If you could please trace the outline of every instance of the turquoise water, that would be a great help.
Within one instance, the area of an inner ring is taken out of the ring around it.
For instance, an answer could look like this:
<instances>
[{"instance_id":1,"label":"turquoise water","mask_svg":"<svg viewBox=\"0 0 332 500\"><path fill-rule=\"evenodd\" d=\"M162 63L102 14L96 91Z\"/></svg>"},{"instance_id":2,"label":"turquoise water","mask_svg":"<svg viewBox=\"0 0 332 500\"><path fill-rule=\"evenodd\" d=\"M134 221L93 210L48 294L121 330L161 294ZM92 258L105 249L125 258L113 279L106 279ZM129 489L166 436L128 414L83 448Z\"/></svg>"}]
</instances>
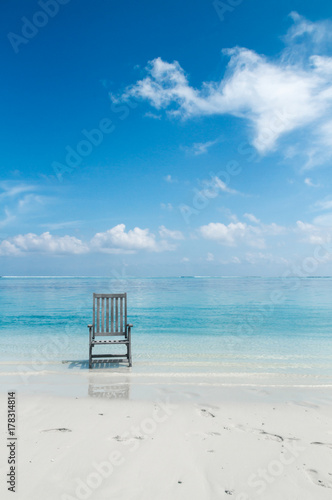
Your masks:
<instances>
[{"instance_id":1,"label":"turquoise water","mask_svg":"<svg viewBox=\"0 0 332 500\"><path fill-rule=\"evenodd\" d=\"M201 370L209 372L256 373L288 373L322 375L332 375L332 278L203 278L148 278L144 279L84 278L5 278L0 278L0 313L1 317L0 362L5 365L10 362L36 364L43 360L40 369L67 361L85 361L88 354L88 330L86 325L91 322L93 292L107 293L128 292L128 321L134 324L132 341L134 367L169 367L179 372Z\"/></svg>"}]
</instances>

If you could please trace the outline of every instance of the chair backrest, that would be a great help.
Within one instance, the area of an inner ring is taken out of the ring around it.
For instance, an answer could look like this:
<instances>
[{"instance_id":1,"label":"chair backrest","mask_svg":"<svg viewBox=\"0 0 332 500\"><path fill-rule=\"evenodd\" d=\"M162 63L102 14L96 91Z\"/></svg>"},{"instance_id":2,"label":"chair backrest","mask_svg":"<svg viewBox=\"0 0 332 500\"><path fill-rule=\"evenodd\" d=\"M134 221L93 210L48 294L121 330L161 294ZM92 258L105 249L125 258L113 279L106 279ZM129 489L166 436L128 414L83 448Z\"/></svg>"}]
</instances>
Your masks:
<instances>
[{"instance_id":1,"label":"chair backrest","mask_svg":"<svg viewBox=\"0 0 332 500\"><path fill-rule=\"evenodd\" d=\"M113 335L123 335L126 333L127 315L127 293L119 294L101 294L93 293L93 319L94 335L108 336Z\"/></svg>"}]
</instances>

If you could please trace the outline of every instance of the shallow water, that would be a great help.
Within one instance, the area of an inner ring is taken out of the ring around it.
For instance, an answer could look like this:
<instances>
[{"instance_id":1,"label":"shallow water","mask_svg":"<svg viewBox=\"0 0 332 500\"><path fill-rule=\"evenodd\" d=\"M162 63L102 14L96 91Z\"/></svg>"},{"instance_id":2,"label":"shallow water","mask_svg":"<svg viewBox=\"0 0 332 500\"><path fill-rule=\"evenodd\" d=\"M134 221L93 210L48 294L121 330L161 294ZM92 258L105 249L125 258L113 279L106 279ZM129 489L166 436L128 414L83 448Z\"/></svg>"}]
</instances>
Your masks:
<instances>
[{"instance_id":1,"label":"shallow water","mask_svg":"<svg viewBox=\"0 0 332 500\"><path fill-rule=\"evenodd\" d=\"M128 292L128 321L134 324L132 340L134 366L154 370L168 370L180 372L272 373L332 376L332 311L331 300L332 278L204 278L128 278L124 279L104 278L0 278L0 312L1 318L0 361L3 365L12 362L34 364L41 363L54 366L64 361L86 361L88 354L88 330L86 326L92 320L92 292L107 293Z\"/></svg>"}]
</instances>

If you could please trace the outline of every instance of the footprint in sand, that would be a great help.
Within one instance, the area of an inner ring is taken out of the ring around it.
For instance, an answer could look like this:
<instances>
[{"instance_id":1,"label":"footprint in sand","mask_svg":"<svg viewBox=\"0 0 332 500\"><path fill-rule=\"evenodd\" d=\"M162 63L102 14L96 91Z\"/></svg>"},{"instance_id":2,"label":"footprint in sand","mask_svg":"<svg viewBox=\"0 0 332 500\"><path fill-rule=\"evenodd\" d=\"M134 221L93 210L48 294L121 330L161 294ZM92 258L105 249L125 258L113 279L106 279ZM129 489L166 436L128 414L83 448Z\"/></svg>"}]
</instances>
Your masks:
<instances>
[{"instance_id":1,"label":"footprint in sand","mask_svg":"<svg viewBox=\"0 0 332 500\"><path fill-rule=\"evenodd\" d=\"M315 445L326 446L332 449L332 444L330 443L316 442L312 442L309 444Z\"/></svg>"},{"instance_id":2,"label":"footprint in sand","mask_svg":"<svg viewBox=\"0 0 332 500\"><path fill-rule=\"evenodd\" d=\"M306 472L309 478L312 482L318 486L319 486L332 489L332 481L328 478L327 477L323 478L323 475L317 471L313 469L307 469Z\"/></svg>"},{"instance_id":3,"label":"footprint in sand","mask_svg":"<svg viewBox=\"0 0 332 500\"><path fill-rule=\"evenodd\" d=\"M205 417L210 417L215 418L215 415L209 411L203 408L199 410L196 411L202 416Z\"/></svg>"},{"instance_id":4,"label":"footprint in sand","mask_svg":"<svg viewBox=\"0 0 332 500\"><path fill-rule=\"evenodd\" d=\"M263 435L266 439L270 439L279 442L283 442L284 440L285 439L281 436L277 434L271 433L258 429L253 429L247 428L241 425L236 425L238 426L234 426L234 428L240 430L244 432L250 432L256 434Z\"/></svg>"},{"instance_id":5,"label":"footprint in sand","mask_svg":"<svg viewBox=\"0 0 332 500\"><path fill-rule=\"evenodd\" d=\"M56 431L63 432L72 432L72 430L67 428L56 428L54 429L48 429L41 431L44 432Z\"/></svg>"},{"instance_id":6,"label":"footprint in sand","mask_svg":"<svg viewBox=\"0 0 332 500\"><path fill-rule=\"evenodd\" d=\"M312 403L304 402L306 401L302 401L296 402L298 401L292 401L292 403L298 406L301 406L307 408L314 409L318 409L319 407L319 406Z\"/></svg>"}]
</instances>

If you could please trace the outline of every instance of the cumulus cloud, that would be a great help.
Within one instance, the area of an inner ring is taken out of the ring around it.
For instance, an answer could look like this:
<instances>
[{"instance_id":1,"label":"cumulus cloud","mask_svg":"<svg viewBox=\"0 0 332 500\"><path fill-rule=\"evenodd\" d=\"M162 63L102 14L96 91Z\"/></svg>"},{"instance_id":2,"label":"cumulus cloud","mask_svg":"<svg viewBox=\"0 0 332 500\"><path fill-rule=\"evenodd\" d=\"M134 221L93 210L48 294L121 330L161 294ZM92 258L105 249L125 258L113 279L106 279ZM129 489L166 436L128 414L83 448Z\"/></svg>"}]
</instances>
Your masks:
<instances>
[{"instance_id":1,"label":"cumulus cloud","mask_svg":"<svg viewBox=\"0 0 332 500\"><path fill-rule=\"evenodd\" d=\"M154 234L149 231L149 229L143 229L136 227L132 230L127 231L126 233L124 224L120 224L105 232L98 233L92 238L91 243L92 248L111 253L120 253L127 252L131 253L140 250L146 250L154 252L158 252L166 250L171 250L175 247L162 240L157 242Z\"/></svg>"},{"instance_id":2,"label":"cumulus cloud","mask_svg":"<svg viewBox=\"0 0 332 500\"><path fill-rule=\"evenodd\" d=\"M204 239L214 240L226 246L237 246L240 242L260 248L265 248L265 243L256 227L245 224L247 223L240 222L234 223L232 222L227 225L219 222L215 223L210 223L199 228L199 232Z\"/></svg>"},{"instance_id":3,"label":"cumulus cloud","mask_svg":"<svg viewBox=\"0 0 332 500\"><path fill-rule=\"evenodd\" d=\"M123 101L132 97L146 100L156 109L168 109L169 114L185 119L197 116L205 116L229 114L246 120L250 127L254 147L262 154L275 149L280 138L293 131L306 128L306 132L311 138L310 143L306 140L297 150L302 153L305 144L307 157L306 167L311 167L329 158L332 153L331 115L332 93L332 58L328 56L332 41L331 32L331 23L327 21L312 23L296 13L291 13L293 24L284 39L286 46L279 57L273 59L243 47L236 47L222 51L230 58L225 75L219 81L203 82L199 89L190 85L188 76L178 61L170 62L164 61L159 57L148 63L145 78L126 88L119 99Z\"/></svg>"},{"instance_id":4,"label":"cumulus cloud","mask_svg":"<svg viewBox=\"0 0 332 500\"><path fill-rule=\"evenodd\" d=\"M18 235L6 240L3 240L0 244L0 255L17 255L28 252L48 253L59 254L80 254L88 252L89 250L88 246L75 237L69 236L63 236L63 237L51 235L48 231L40 235L37 235L33 233L29 233L24 235Z\"/></svg>"},{"instance_id":5,"label":"cumulus cloud","mask_svg":"<svg viewBox=\"0 0 332 500\"><path fill-rule=\"evenodd\" d=\"M266 244L265 240L265 236L269 235L272 236L278 235L286 231L285 228L274 223L268 224L251 225L244 222L232 222L227 225L219 222L215 223L212 222L202 226L198 229L199 234L205 239L214 240L223 245L228 246L237 246L241 243L250 246L260 248L265 248Z\"/></svg>"},{"instance_id":6,"label":"cumulus cloud","mask_svg":"<svg viewBox=\"0 0 332 500\"><path fill-rule=\"evenodd\" d=\"M155 234L151 233L148 229L143 229L136 227L132 230L126 231L125 224L120 224L104 232L96 233L89 242L85 242L73 236L61 236L53 235L48 232L38 235L31 233L11 237L0 242L0 255L21 255L25 253L68 254L81 254L90 252L123 254L124 253L135 253L141 250L145 251L158 252L174 250L176 246L168 242L167 239L179 240L184 238L180 231L171 231L162 226L159 232L162 239L157 240Z\"/></svg>"},{"instance_id":7,"label":"cumulus cloud","mask_svg":"<svg viewBox=\"0 0 332 500\"><path fill-rule=\"evenodd\" d=\"M308 243L316 245L324 244L325 243L331 241L332 233L332 226L328 227L321 226L314 224L306 223L301 221L297 221L296 226L296 231L302 235L302 241Z\"/></svg>"}]
</instances>

